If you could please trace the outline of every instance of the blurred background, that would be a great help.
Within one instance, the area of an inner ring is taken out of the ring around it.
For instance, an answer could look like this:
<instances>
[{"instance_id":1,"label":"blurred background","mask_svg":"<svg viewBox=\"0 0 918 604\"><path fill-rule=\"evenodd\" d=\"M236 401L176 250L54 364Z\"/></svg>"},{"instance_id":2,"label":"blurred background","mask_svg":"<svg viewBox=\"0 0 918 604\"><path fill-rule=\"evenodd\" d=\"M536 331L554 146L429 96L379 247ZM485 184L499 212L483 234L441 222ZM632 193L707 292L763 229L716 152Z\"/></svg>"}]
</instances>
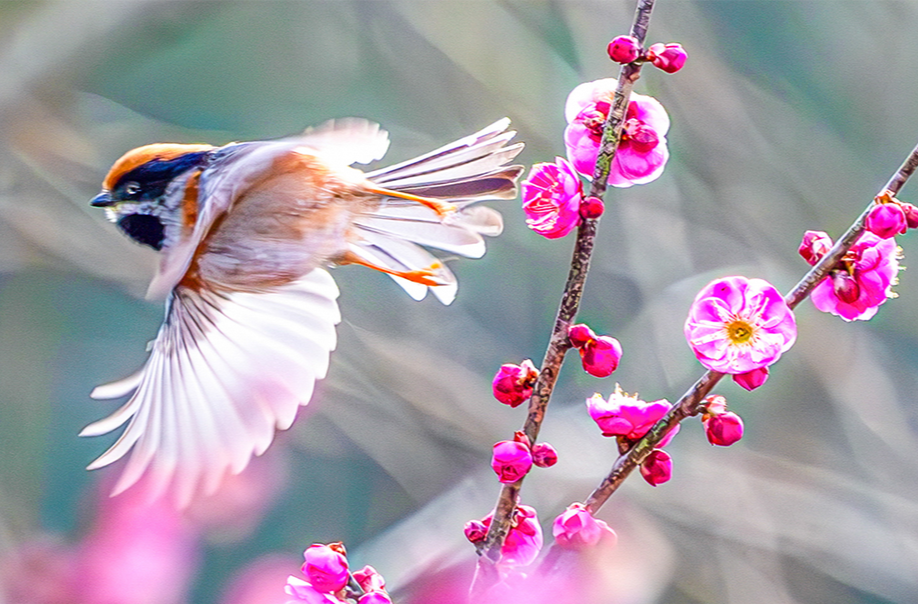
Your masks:
<instances>
[{"instance_id":1,"label":"blurred background","mask_svg":"<svg viewBox=\"0 0 918 604\"><path fill-rule=\"evenodd\" d=\"M563 101L577 83L618 74L604 53L607 41L629 29L634 2L498 1L97 2L0 2L0 604L281 604L285 576L298 573L302 550L313 542L345 541L353 568L372 563L386 577L397 602L446 602L444 584L468 585L475 557L461 526L491 511L499 486L488 466L491 445L521 427L524 412L500 405L490 397L490 380L500 363L541 359L566 274L573 238L547 241L526 228L518 202L491 203L505 215L506 228L482 260L454 262L461 289L453 306L411 301L388 277L356 266L334 269L344 318L327 380L292 428L223 491L179 518L167 508L139 513L130 496L106 499L112 472L83 470L115 437L78 439L80 428L114 409L87 396L94 386L131 374L142 364L162 317L162 305L142 300L156 255L129 242L89 204L110 164L130 147L161 141L213 143L284 136L334 117L362 116L390 131L389 163L415 156L509 115L527 147L519 159L527 165L562 155ZM808 268L795 251L805 229L842 233L918 142L917 4L908 2L658 0L647 42L682 42L690 56L686 68L672 76L647 67L634 90L659 98L672 116L668 170L652 184L609 192L580 319L622 341L626 357L612 378L592 379L573 358L564 369L541 435L561 453L558 466L532 472L522 494L547 526L571 501L583 500L610 468L616 452L585 413L584 399L598 391L608 396L617 382L646 399L677 399L702 372L682 336L682 321L697 290L712 278L732 274L766 278L786 292ZM618 547L604 552L587 601L643 604L902 603L918 601L918 280L907 270L893 299L869 323L847 324L804 303L798 308L799 342L773 369L768 384L751 394L726 381L717 389L746 421L746 438L728 450L709 446L697 421L688 421L669 448L676 466L672 481L655 489L633 476L599 514L619 533ZM904 236L905 266L918 245ZM914 182L900 198L916 202Z\"/></svg>"}]
</instances>

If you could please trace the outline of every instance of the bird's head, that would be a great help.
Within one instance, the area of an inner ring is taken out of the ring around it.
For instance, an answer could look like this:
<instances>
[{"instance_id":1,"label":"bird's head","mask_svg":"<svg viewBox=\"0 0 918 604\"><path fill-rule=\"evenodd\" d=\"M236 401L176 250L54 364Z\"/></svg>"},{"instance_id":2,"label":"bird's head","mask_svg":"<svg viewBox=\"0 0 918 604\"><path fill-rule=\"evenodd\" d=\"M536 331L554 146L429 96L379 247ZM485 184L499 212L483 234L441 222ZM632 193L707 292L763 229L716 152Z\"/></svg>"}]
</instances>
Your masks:
<instances>
[{"instance_id":1,"label":"bird's head","mask_svg":"<svg viewBox=\"0 0 918 604\"><path fill-rule=\"evenodd\" d=\"M103 181L102 191L90 201L92 206L105 208L107 217L131 238L142 244L161 250L167 240L169 227L181 224L180 205L184 192L184 187L179 179L190 172L205 166L214 147L209 145L191 144L158 143L139 147L128 152L116 161Z\"/></svg>"}]
</instances>

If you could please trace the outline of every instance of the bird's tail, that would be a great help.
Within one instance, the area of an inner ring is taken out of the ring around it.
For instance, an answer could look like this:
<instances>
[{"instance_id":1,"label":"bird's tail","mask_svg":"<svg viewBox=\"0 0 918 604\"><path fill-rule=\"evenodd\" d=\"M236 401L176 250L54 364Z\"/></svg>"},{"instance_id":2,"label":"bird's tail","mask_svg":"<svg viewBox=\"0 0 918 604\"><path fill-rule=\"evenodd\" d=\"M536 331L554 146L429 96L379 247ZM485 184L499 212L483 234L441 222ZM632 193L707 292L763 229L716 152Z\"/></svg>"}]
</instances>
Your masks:
<instances>
[{"instance_id":1,"label":"bird's tail","mask_svg":"<svg viewBox=\"0 0 918 604\"><path fill-rule=\"evenodd\" d=\"M385 196L382 205L376 211L358 217L354 224L354 237L349 246L347 261L366 265L389 274L416 300L425 298L429 286L441 302L448 305L455 298L457 279L444 263L421 246L431 247L466 257L479 258L485 254L484 236L497 236L503 227L501 215L493 209L473 204L479 201L493 199L514 199L517 193L517 180L525 168L520 165L508 165L523 148L523 143L508 144L516 133L507 129L511 121L505 118L476 133L416 158L366 174L375 192Z\"/></svg>"}]
</instances>

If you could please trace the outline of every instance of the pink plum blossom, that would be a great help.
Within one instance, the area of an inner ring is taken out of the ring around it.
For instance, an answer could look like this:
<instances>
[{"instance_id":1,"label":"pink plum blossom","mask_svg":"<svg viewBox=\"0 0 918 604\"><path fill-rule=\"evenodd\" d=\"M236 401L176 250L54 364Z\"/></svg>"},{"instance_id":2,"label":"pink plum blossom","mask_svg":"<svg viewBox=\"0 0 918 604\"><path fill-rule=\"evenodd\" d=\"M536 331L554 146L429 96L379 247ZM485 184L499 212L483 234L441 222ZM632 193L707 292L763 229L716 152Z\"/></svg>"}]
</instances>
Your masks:
<instances>
[{"instance_id":1,"label":"pink plum blossom","mask_svg":"<svg viewBox=\"0 0 918 604\"><path fill-rule=\"evenodd\" d=\"M500 402L514 408L518 406L531 397L534 385L538 377L538 372L531 360L526 359L520 365L508 364L502 365L492 381L492 391L495 398Z\"/></svg>"},{"instance_id":2,"label":"pink plum blossom","mask_svg":"<svg viewBox=\"0 0 918 604\"><path fill-rule=\"evenodd\" d=\"M777 290L765 280L734 276L712 281L700 291L692 305L684 326L686 339L701 364L711 370L729 374L744 373L774 364L793 344L796 338L796 323L793 313Z\"/></svg>"},{"instance_id":3,"label":"pink plum blossom","mask_svg":"<svg viewBox=\"0 0 918 604\"><path fill-rule=\"evenodd\" d=\"M673 406L666 400L647 402L640 400L636 395L629 395L623 392L619 384L607 401L598 393L586 401L589 414L602 430L603 436L616 436L630 440L636 440L642 438ZM664 439L660 446L667 444L679 429L677 425Z\"/></svg>"},{"instance_id":4,"label":"pink plum blossom","mask_svg":"<svg viewBox=\"0 0 918 604\"><path fill-rule=\"evenodd\" d=\"M543 163L534 164L531 169L528 178L521 183L521 194L526 221L529 228L550 239L563 237L580 224L580 204L582 197L582 187L581 180L568 161L558 156L555 164Z\"/></svg>"},{"instance_id":5,"label":"pink plum blossom","mask_svg":"<svg viewBox=\"0 0 918 604\"><path fill-rule=\"evenodd\" d=\"M802 241L798 249L798 253L812 266L816 264L831 248L833 244L832 240L824 231L812 231L808 230L804 234Z\"/></svg>"},{"instance_id":6,"label":"pink plum blossom","mask_svg":"<svg viewBox=\"0 0 918 604\"><path fill-rule=\"evenodd\" d=\"M528 473L534 462L528 445L515 441L502 441L494 444L491 466L498 476L501 483L513 483L519 480Z\"/></svg>"},{"instance_id":7,"label":"pink plum blossom","mask_svg":"<svg viewBox=\"0 0 918 604\"><path fill-rule=\"evenodd\" d=\"M664 43L656 43L649 47L647 53L647 59L656 67L667 73L674 73L680 70L684 65L687 59L687 53L680 44L676 43L662 44Z\"/></svg>"},{"instance_id":8,"label":"pink plum blossom","mask_svg":"<svg viewBox=\"0 0 918 604\"><path fill-rule=\"evenodd\" d=\"M531 451L534 465L544 468L550 467L556 464L558 460L558 456L554 447L550 444L546 442L539 442L532 446Z\"/></svg>"},{"instance_id":9,"label":"pink plum blossom","mask_svg":"<svg viewBox=\"0 0 918 604\"><path fill-rule=\"evenodd\" d=\"M661 104L652 97L631 93L620 142L610 168L608 184L617 187L629 187L635 184L646 184L658 178L662 173L669 156L665 137L670 125L669 117ZM592 178L602 136L604 125L610 111L617 82L613 79L602 79L578 85L569 95L566 103L565 114L568 125L564 134L567 155L576 170L588 178Z\"/></svg>"},{"instance_id":10,"label":"pink plum blossom","mask_svg":"<svg viewBox=\"0 0 918 604\"><path fill-rule=\"evenodd\" d=\"M661 449L654 449L641 464L640 471L643 478L652 486L656 486L670 480L672 475L672 459L670 455Z\"/></svg>"},{"instance_id":11,"label":"pink plum blossom","mask_svg":"<svg viewBox=\"0 0 918 604\"><path fill-rule=\"evenodd\" d=\"M348 582L348 564L345 555L339 550L343 548L339 542L335 548L322 544L313 544L303 552L305 561L302 567L302 571L313 587L322 592L336 592L342 589Z\"/></svg>"},{"instance_id":12,"label":"pink plum blossom","mask_svg":"<svg viewBox=\"0 0 918 604\"><path fill-rule=\"evenodd\" d=\"M891 287L897 283L900 251L894 239L883 239L870 232L864 232L841 260L842 268L836 269L813 289L811 299L818 310L836 315L847 321L871 319L876 313L879 306L885 302L888 297L895 297Z\"/></svg>"},{"instance_id":13,"label":"pink plum blossom","mask_svg":"<svg viewBox=\"0 0 918 604\"><path fill-rule=\"evenodd\" d=\"M904 234L908 227L905 213L899 205L893 201L889 203L880 203L874 206L868 213L865 219L865 225L866 229L881 238L886 239L893 237L898 234Z\"/></svg>"},{"instance_id":14,"label":"pink plum blossom","mask_svg":"<svg viewBox=\"0 0 918 604\"><path fill-rule=\"evenodd\" d=\"M501 558L499 564L504 567L526 566L532 563L538 555L543 545L543 535L535 509L527 505L518 504L513 513L509 531L501 550ZM480 521L489 529L493 516L493 511Z\"/></svg>"},{"instance_id":15,"label":"pink plum blossom","mask_svg":"<svg viewBox=\"0 0 918 604\"><path fill-rule=\"evenodd\" d=\"M742 438L744 430L744 426L741 418L733 412L725 411L726 412L708 415L702 418L705 433L708 440L712 445L725 446L730 446Z\"/></svg>"},{"instance_id":16,"label":"pink plum blossom","mask_svg":"<svg viewBox=\"0 0 918 604\"><path fill-rule=\"evenodd\" d=\"M641 44L634 37L627 35L617 36L617 37L610 41L607 48L607 52L611 60L621 64L625 64L633 62L639 58L641 53Z\"/></svg>"},{"instance_id":17,"label":"pink plum blossom","mask_svg":"<svg viewBox=\"0 0 918 604\"><path fill-rule=\"evenodd\" d=\"M97 495L98 509L93 528L80 544L76 557L81 601L94 603L115 602L122 604L178 604L185 601L199 559L200 537L197 527L187 520L172 501L151 495L156 489L149 480L142 480L116 497L109 497L110 486L104 480L100 486L101 492Z\"/></svg>"},{"instance_id":18,"label":"pink plum blossom","mask_svg":"<svg viewBox=\"0 0 918 604\"><path fill-rule=\"evenodd\" d=\"M594 545L603 537L614 541L618 538L615 533L604 521L595 519L583 503L573 503L560 515L553 521L552 533L559 546L571 549L577 549Z\"/></svg>"},{"instance_id":19,"label":"pink plum blossom","mask_svg":"<svg viewBox=\"0 0 918 604\"><path fill-rule=\"evenodd\" d=\"M319 590L308 582L293 576L289 576L284 590L288 595L293 597L293 600L288 600L287 604L341 604L341 601L330 594Z\"/></svg>"}]
</instances>

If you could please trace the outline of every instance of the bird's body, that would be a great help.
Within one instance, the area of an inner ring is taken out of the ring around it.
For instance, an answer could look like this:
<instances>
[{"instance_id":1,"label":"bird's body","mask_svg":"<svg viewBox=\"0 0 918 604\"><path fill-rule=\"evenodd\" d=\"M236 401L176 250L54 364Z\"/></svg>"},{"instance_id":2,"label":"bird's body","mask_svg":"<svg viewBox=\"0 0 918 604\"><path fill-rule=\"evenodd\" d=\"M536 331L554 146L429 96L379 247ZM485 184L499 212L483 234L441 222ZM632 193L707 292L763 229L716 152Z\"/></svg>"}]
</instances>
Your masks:
<instances>
[{"instance_id":1,"label":"bird's body","mask_svg":"<svg viewBox=\"0 0 918 604\"><path fill-rule=\"evenodd\" d=\"M116 443L89 467L102 467L132 452L116 491L121 491L149 473L156 493L169 489L183 505L199 490L213 491L227 471L237 472L269 445L276 430L289 428L300 405L308 403L316 380L325 376L338 322L337 288L324 266L355 262L390 274L413 298L422 299L429 289L446 305L455 297L456 280L451 271L421 245L471 257L484 254L482 235L497 235L502 227L499 213L472 203L480 200L513 198L522 166L507 166L523 145L511 144L506 120L419 158L367 174L349 166L381 159L388 146L388 136L373 123L352 119L327 124L290 139L236 143L217 148L206 145L154 144L130 151L115 163L103 183L103 192L93 200L129 237L160 252L160 265L147 297L167 297L167 314L145 366L133 377L95 389L93 398L130 397L124 407L84 429L82 435L100 435L131 421Z\"/></svg>"}]
</instances>

